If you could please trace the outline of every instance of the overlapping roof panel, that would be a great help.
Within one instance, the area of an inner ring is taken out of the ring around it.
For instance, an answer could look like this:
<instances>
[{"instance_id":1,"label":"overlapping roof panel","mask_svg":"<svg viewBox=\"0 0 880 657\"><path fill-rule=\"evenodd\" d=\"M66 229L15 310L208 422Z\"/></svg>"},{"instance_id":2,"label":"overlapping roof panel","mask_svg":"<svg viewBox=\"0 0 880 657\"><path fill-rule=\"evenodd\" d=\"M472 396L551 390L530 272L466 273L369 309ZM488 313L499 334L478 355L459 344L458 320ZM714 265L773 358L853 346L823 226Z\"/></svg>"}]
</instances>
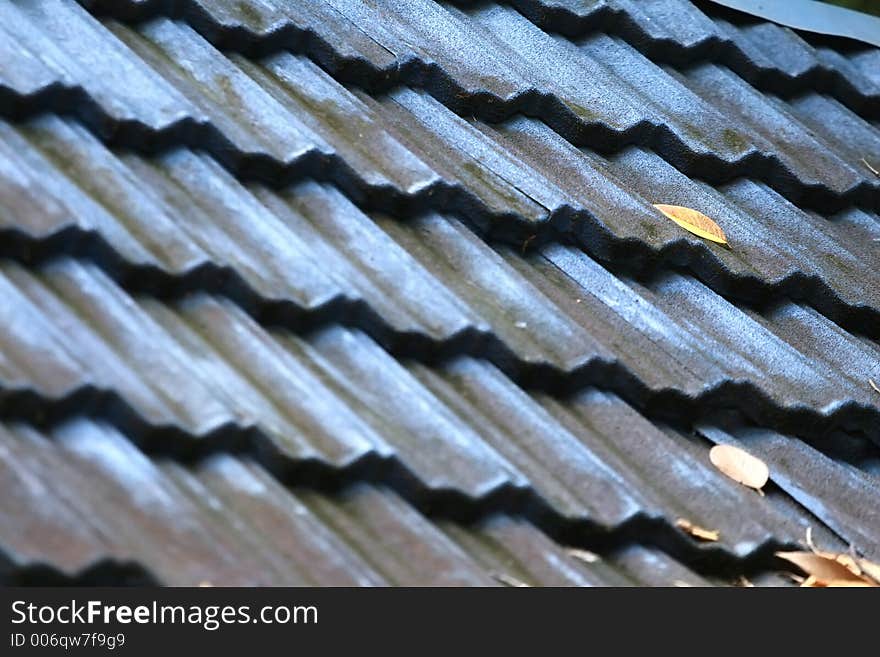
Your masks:
<instances>
[{"instance_id":1,"label":"overlapping roof panel","mask_svg":"<svg viewBox=\"0 0 880 657\"><path fill-rule=\"evenodd\" d=\"M0 408L5 418L3 488L25 500L1 520L10 574L43 563L70 577L102 561L135 562L165 583L228 582L482 584L496 571L536 584L671 583L692 568L714 582L712 560L746 570L768 568L773 548L797 544L809 526L824 545L875 550L880 395L869 384L880 379L879 181L866 164L879 159L877 50L813 45L787 29L761 22L738 22L687 2L401 3L82 2L42 0L1 4L0 126ZM773 482L764 499L715 472L706 458L711 442L739 443L769 461ZM729 249L684 233L650 206L659 202L691 206L714 218L729 236ZM130 539L107 542L102 528L82 532L75 546L39 547L39 536L85 514ZM601 572L570 562L563 543L608 551ZM721 531L719 543L699 546L674 527L679 517ZM51 491L37 484L68 451L77 457ZM332 546L312 574L293 552ZM396 540L422 558L411 563L380 554ZM186 522L161 509L139 494L186 508ZM75 505L39 499L82 490ZM314 482L343 478L346 494ZM450 517L432 518L431 505L441 499ZM7 538L18 525L28 529L13 545ZM253 562L233 556L254 545Z\"/></svg>"},{"instance_id":2,"label":"overlapping roof panel","mask_svg":"<svg viewBox=\"0 0 880 657\"><path fill-rule=\"evenodd\" d=\"M10 531L6 549L17 566L50 562L62 573L74 573L106 563L136 560L162 581L189 586L206 583L218 585L265 584L354 586L395 584L414 585L498 585L512 580L534 585L570 586L672 584L705 585L707 581L659 551L634 545L618 548L604 558L574 556L527 522L500 515L473 527L427 519L387 487L358 484L332 496L284 486L252 460L221 454L190 470L170 461L153 462L113 429L84 419L59 426L50 437L17 424L3 426L3 495L10 503L0 514L0 526ZM28 526L21 525L21 510L28 510ZM55 537L37 543L31 536ZM75 488L81 495L68 495Z\"/></svg>"}]
</instances>

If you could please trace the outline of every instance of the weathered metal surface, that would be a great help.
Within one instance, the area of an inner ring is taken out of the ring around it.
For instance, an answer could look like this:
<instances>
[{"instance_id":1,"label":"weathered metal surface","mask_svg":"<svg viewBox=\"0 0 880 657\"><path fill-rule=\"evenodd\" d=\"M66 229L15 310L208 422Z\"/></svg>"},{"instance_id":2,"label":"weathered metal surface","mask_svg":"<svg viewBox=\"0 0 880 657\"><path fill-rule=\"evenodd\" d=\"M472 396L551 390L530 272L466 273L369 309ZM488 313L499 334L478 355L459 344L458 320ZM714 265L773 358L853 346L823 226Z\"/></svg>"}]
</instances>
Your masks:
<instances>
[{"instance_id":1,"label":"weathered metal surface","mask_svg":"<svg viewBox=\"0 0 880 657\"><path fill-rule=\"evenodd\" d=\"M808 526L828 548L878 544L875 492L880 396L868 383L880 381L879 182L866 163L880 161L878 52L814 47L787 29L761 22L735 25L684 2L512 2L508 4L319 2L37 2L0 4L0 403L3 494L23 501L3 510L0 541L9 574L41 564L72 576L100 562L135 562L166 583L487 584L495 571L536 584L701 583L671 553L746 563L803 537ZM741 443L769 462L772 483L765 499L725 478L708 463L709 441ZM693 207L723 226L729 250L684 232L650 206L657 202ZM573 564L557 540L568 531L593 540L628 537L601 566ZM673 526L679 517L721 532L718 545L695 547ZM424 516L412 505L435 496L481 524ZM296 477L347 479L349 493L296 490ZM305 559L319 544L333 545L323 562Z\"/></svg>"}]
</instances>

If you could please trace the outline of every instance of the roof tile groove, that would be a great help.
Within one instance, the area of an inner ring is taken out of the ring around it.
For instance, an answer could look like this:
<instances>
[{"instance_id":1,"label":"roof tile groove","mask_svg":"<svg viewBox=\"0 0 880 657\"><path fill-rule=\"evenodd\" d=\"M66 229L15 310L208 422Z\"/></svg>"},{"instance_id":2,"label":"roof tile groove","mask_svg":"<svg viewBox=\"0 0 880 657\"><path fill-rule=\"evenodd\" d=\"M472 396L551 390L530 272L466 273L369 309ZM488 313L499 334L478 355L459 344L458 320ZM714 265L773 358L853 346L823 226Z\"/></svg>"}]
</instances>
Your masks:
<instances>
[{"instance_id":1,"label":"roof tile groove","mask_svg":"<svg viewBox=\"0 0 880 657\"><path fill-rule=\"evenodd\" d=\"M257 152L241 151L232 155L226 137L211 137L207 144L198 139L196 145L213 150L222 163L244 177L262 177L271 172L283 182L293 176L316 175L338 182L353 198L398 198L398 205L455 206L479 223L502 220L510 240L525 240L532 231L542 232L547 217L562 230L581 234L581 240L590 251L605 261L624 262L624 253L643 246L631 240L652 245L651 251L636 252L628 259L630 263L648 263L658 260L653 252L661 251L660 260L680 260L679 248L684 242L678 233L667 230L676 240L653 241L647 225L609 226L608 222L626 208L628 217L637 212L645 219L657 218L648 207L649 193L609 206L608 186L631 188L633 179L618 180L600 168L605 187L601 196L571 195L577 188L589 188L584 169L608 164L600 158L585 158L566 146L540 123L522 120L501 128L516 137L498 145L498 132L480 124L470 125L445 113L422 94L402 90L380 104L368 97L360 98L331 83L319 69L286 55L282 62L263 69L239 61L242 66L290 103L291 77L282 92L276 82L267 82L267 70L293 77L322 97L330 93L335 102L299 106L297 116L308 118L311 148L294 147L293 160L268 160ZM852 260L835 254L835 261L818 272L803 271L805 259L799 253L792 253L793 266L783 273L757 275L779 289L768 296L799 293L835 320L863 331L877 325L876 303L864 303L878 285L861 284ZM704 253L685 256L698 275L722 292L752 301L767 301L766 286L755 286L755 262L737 263L741 250L731 253L715 249L708 261ZM568 164L573 175L560 180L535 158L526 166L522 161L533 147L546 144L543 155ZM762 258L762 268L777 266L781 259L751 230L734 237L755 242L748 259ZM853 129L861 129L861 150L868 151L879 140L875 129L852 117ZM868 247L876 220L856 215L866 239L850 241L845 248ZM440 119L446 128L437 134L436 148L419 151L419 144ZM191 129L184 126L207 125L197 122L177 125L164 139L172 145ZM340 133L336 121L350 115L372 117ZM518 150L519 161L500 151L527 140L527 149ZM826 226L817 225L818 248L827 253ZM841 288L863 287L852 300L840 299ZM247 89L256 89L253 79L237 70ZM676 190L695 183L681 176L674 182ZM443 161L438 153L457 152L462 146L471 148ZM696 200L716 206L720 200L691 195ZM390 156L377 162L369 153L387 151ZM829 279L845 277L845 284L828 288ZM788 203L771 195L772 204L787 209ZM521 223L524 217L538 222L531 230ZM631 151L625 150L612 159L626 161ZM353 135L358 134L357 141L371 140L353 150ZM656 157L657 171L671 168ZM485 165L479 161L490 153L497 155ZM827 109L838 117L843 108L831 106ZM788 211L801 226L804 216ZM842 254L844 247L839 244L834 249ZM548 196L546 190L559 190Z\"/></svg>"},{"instance_id":2,"label":"roof tile groove","mask_svg":"<svg viewBox=\"0 0 880 657\"><path fill-rule=\"evenodd\" d=\"M198 295L173 305L128 297L99 272L75 262L58 262L41 275L6 266L2 285L15 315L2 318L9 331L3 340L4 415L14 415L27 406L14 396L14 390L33 389L50 398L76 398L102 416L119 417L124 429L149 435L169 426L177 431L165 440L228 442L229 427L240 435L254 426L282 460L325 463L336 468L352 467L366 457L395 457L428 489L454 489L471 498L485 497L497 489L531 489L562 517L578 518L607 529L642 518L660 517L671 523L681 515L707 525L724 521L724 495L739 510L752 503L752 521L767 513L757 496L700 463L707 453L678 445L613 394L585 390L566 401L528 395L489 363L461 357L437 368L394 359L364 334L339 327L328 328L306 338L264 331L230 303ZM786 516L773 521L774 534L741 519L726 531L725 545L740 555L750 554L772 539L797 541L806 526L796 525L782 534ZM122 404L102 411L100 398L86 391L114 390ZM651 494L637 484L648 469L658 478ZM49 406L43 401L36 407L47 422L57 422ZM189 446L168 447L184 453Z\"/></svg>"},{"instance_id":3,"label":"roof tile groove","mask_svg":"<svg viewBox=\"0 0 880 657\"><path fill-rule=\"evenodd\" d=\"M741 180L717 190L685 177L648 150L629 148L610 160L571 147L540 123L524 118L496 128L455 118L441 132L432 99L409 92L373 106L373 132L379 142L395 144L389 170L384 159L369 177L378 182L420 171L407 190L398 189L398 197L442 210L452 205L471 223L495 215L494 225L483 230L509 243L520 243L537 233L544 233L542 240L572 238L617 271L628 268L633 274L656 266L685 265L716 290L751 304L788 296L802 298L839 323L876 338L878 328L877 273L859 268L859 261L870 255L878 225L874 215L852 210L831 222L795 207L762 184ZM22 126L0 125L9 146L2 155L20 171L57 171L56 193L67 206L77 194L64 179L72 177L100 200L110 193L118 197L107 209L136 218L159 211L170 220L192 206L191 191L176 191L169 197L168 182L134 156L117 157L75 125L58 119L38 119ZM661 221L650 203L659 196L700 207L724 222L736 248L732 250L709 247ZM173 177L211 175L229 199L251 197L209 160L177 149L158 159L158 172L174 171ZM8 183L25 194L10 197L38 208L33 221L43 222L45 214L58 214L60 207L45 209L46 201L27 193L28 178L20 174ZM345 171L366 171L362 157L356 153L339 167L342 188L355 200L363 197ZM105 220L99 230L106 239L110 230L136 250L136 262L146 254ZM805 238L796 244L777 233L783 218ZM106 182L91 180L96 157L115 175ZM388 196L388 186L362 181L373 197ZM141 178L147 174L163 199L143 193ZM22 229L16 208L6 208L7 217L16 229ZM107 213L88 198L82 199L90 215ZM187 266L168 262L170 271L187 270ZM819 261L803 255L818 252L825 254ZM645 184L644 172L654 174L650 185ZM366 210L374 203L361 200L357 203ZM754 223L755 216L766 216L763 225ZM108 241L121 252L116 239ZM246 207L258 208L251 199ZM451 193L458 202L449 204Z\"/></svg>"},{"instance_id":4,"label":"roof tile groove","mask_svg":"<svg viewBox=\"0 0 880 657\"><path fill-rule=\"evenodd\" d=\"M19 526L22 508L31 511L28 532L4 532L5 576L14 577L14 571L47 563L68 577L107 561L138 563L162 584L189 585L209 581L217 585L277 585L490 584L494 573L512 576L530 584L577 585L672 584L671 576L696 584L707 582L679 562L656 549L628 543L626 535L598 550L602 557L590 565L576 559L529 522L502 512L489 512L475 523L462 524L448 519L428 520L394 491L382 485L355 484L331 495L314 488L282 486L272 474L249 457L218 454L191 466L148 458L111 426L82 419L60 425L48 435L21 425L2 425L2 488L5 498L17 501L0 511L0 527ZM696 564L715 579L731 569L753 570L761 565L734 561L713 572L708 551ZM64 536L64 541L34 541L31 536ZM816 538L834 546L835 540L820 529ZM65 493L73 488L83 492L75 498Z\"/></svg>"},{"instance_id":5,"label":"roof tile groove","mask_svg":"<svg viewBox=\"0 0 880 657\"><path fill-rule=\"evenodd\" d=\"M207 581L215 585L500 585L492 576L505 575L533 585L579 586L652 584L669 586L676 580L706 586L704 579L660 551L631 544L617 547L591 565L579 560L526 521L497 513L472 526L427 519L388 488L361 484L331 496L313 490L284 488L264 468L247 458L219 455L190 468L167 462L152 462L110 427L83 420L61 426L50 436L16 425L3 426L3 497L32 512L29 532L8 534L6 577L15 577L15 571L47 563L68 577L109 560L140 563L159 583L192 586ZM7 504L0 513L0 527L19 522ZM65 538L57 541L33 541L36 534ZM74 498L63 492L74 486L85 492Z\"/></svg>"},{"instance_id":6,"label":"roof tile groove","mask_svg":"<svg viewBox=\"0 0 880 657\"><path fill-rule=\"evenodd\" d=\"M874 49L864 48L852 56L842 56L827 46L814 47L790 29L766 22L734 24L724 18L711 3L703 2L696 6L687 0L605 0L589 4L556 0L508 0L510 4L544 30L579 40L599 31L619 37L656 62L682 67L708 62L724 65L761 90L775 95L792 96L811 90L832 95L867 118L876 118L880 93L876 71L878 56ZM472 0L452 0L452 4L467 6L478 4Z\"/></svg>"},{"instance_id":7,"label":"roof tile groove","mask_svg":"<svg viewBox=\"0 0 880 657\"><path fill-rule=\"evenodd\" d=\"M36 0L0 4L0 312L0 493L16 502L0 510L0 580L6 583L437 584L730 584L738 574L769 584L785 583L773 552L796 547L809 529L820 546L877 557L880 456L880 273L875 265L880 237L879 50L801 36L787 29L683 0L523 0L470 2L327 0L307 3L182 0ZM712 444L738 444L769 464L765 498L712 467ZM731 244L727 249L684 231L652 207L658 203L687 206L717 221ZM677 526L680 519L720 532L719 542L699 542ZM576 560L565 546L599 553L594 564Z\"/></svg>"},{"instance_id":8,"label":"roof tile groove","mask_svg":"<svg viewBox=\"0 0 880 657\"><path fill-rule=\"evenodd\" d=\"M736 26L721 18L710 18L685 0L659 1L605 0L588 4L540 0L512 0L508 3L544 30L579 40L599 32L619 37L654 61L683 67L707 61L725 65L763 91L789 96L812 90L835 95L840 101L869 118L876 118L880 104L880 82L875 69L879 57L871 48L845 58L826 47L813 48L788 29L765 23L752 26ZM143 20L160 14L183 18L220 47L264 55L283 48L312 53L322 65L356 84L384 85L398 70L398 42L392 39L383 46L382 37L390 38L392 27L370 37L370 32L388 24L389 16L377 23L368 4L353 0L335 0L294 9L279 2L244 8L231 0L207 3L196 0L179 0L175 2L80 0L90 11L127 20ZM451 4L465 7L485 5L471 0L453 0ZM355 22L370 29L363 31L349 29Z\"/></svg>"},{"instance_id":9,"label":"roof tile groove","mask_svg":"<svg viewBox=\"0 0 880 657\"><path fill-rule=\"evenodd\" d=\"M802 153L806 148L815 156L811 133L790 134L791 150L777 151L778 142L752 141L752 129L730 130L725 99L719 109L664 72L627 45L600 34L593 49L567 45L550 37L512 10L490 7L471 16L428 6L412 8L414 21L430 16L443 24L420 25L409 41L444 28L446 34L426 60L438 75L415 72L409 83L426 88L456 110L495 120L522 112L540 117L573 143L613 152L634 141L655 148L677 167L717 183L747 174L764 180L794 200L825 210L836 210L854 204L876 210L879 185L862 164L831 159L820 171ZM300 130L294 114L281 108L278 94L291 95L277 72L261 85L245 73L252 65L220 57L196 32L163 18L131 29L110 23L106 61L89 64L120 68L114 61L128 47L138 55L144 76L171 88L168 111L158 116L155 111L138 113L136 97L128 100L126 109L112 107L100 99L117 93L96 82L105 76L84 76L67 60L77 61L77 53L67 53L61 78L43 90L16 87L13 79L4 84L12 112L34 111L57 97L59 88L86 94L88 107L80 112L102 112L101 123L134 121L132 130L171 131L175 135L201 135L196 142L221 140L222 148L234 147L238 153L290 164L301 158L322 160L327 154L323 140ZM485 53L497 53L494 71L509 71L504 78L487 78L455 57L459 51L450 41L454 35L464 43L482 39ZM28 32L52 30L51 21L63 20L68 24L94 20L69 10L68 4L48 7L54 0L33 4L30 15L16 19L30 25ZM751 102L751 116L760 117L759 126L772 119L764 98L728 74L739 102ZM658 84L633 86L626 78L627 70L650 72ZM682 122L676 98L693 108ZM480 100L467 106L461 103L461 93ZM27 57L27 44L23 39L17 57ZM787 127L798 125L792 117L784 116ZM557 73L552 80L545 78L548 67ZM291 60L281 55L279 67ZM716 70L714 64L699 69ZM64 80L77 80L73 87Z\"/></svg>"},{"instance_id":10,"label":"roof tile groove","mask_svg":"<svg viewBox=\"0 0 880 657\"><path fill-rule=\"evenodd\" d=\"M527 260L505 248L495 252L456 221L431 214L411 223L363 221L363 228L352 233L351 212L340 215L336 240L328 240L328 203L339 197L310 182L288 201L319 217L320 232L304 221L298 235L312 233L311 248L304 244L299 253L333 256L350 264L327 277L308 257L289 255L297 242L289 232L277 271L292 273L287 262L300 267L301 274L285 279L251 279L280 301L253 305L254 298L229 287L223 280L200 285L197 276L175 292L174 297L187 293L187 286L218 289L261 322L300 330L335 322L362 327L400 356L431 360L464 353L492 361L524 385L566 391L601 382L642 406L656 408L672 401L678 414L727 403L735 389L752 401L738 406L760 421L772 419L776 426L800 432L819 420L857 427L873 434L877 409L873 391L864 385L878 359L877 347L845 332L812 310L787 301L765 316L736 308L689 277L668 273L647 284L626 283L572 247L548 246ZM117 294L126 294L97 268L63 261L46 269L48 280L97 280ZM40 315L45 297L31 297L27 291L41 286L17 266L3 265L11 296ZM87 317L104 312L100 299L89 300ZM394 266L406 269L409 284L400 289ZM389 307L382 298L397 286L396 303ZM374 253L386 252L391 263L381 267ZM794 328L800 324L808 335L822 336L808 342ZM9 304L8 320L21 311ZM379 240L374 249L363 240ZM69 301L63 289L56 297ZM139 283L153 293L150 282ZM283 208L277 196L273 206Z\"/></svg>"}]
</instances>

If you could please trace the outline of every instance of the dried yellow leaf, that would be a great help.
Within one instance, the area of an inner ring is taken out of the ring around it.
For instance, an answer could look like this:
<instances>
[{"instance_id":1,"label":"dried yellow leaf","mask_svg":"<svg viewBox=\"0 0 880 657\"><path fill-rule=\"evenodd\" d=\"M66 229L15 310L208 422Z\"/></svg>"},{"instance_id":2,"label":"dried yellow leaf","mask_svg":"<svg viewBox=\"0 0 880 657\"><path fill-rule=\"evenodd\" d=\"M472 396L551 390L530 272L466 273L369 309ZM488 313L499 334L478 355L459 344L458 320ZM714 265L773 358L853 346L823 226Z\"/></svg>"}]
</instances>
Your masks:
<instances>
[{"instance_id":1,"label":"dried yellow leaf","mask_svg":"<svg viewBox=\"0 0 880 657\"><path fill-rule=\"evenodd\" d=\"M876 392L880 393L880 386L879 386L873 381L874 380L869 378L868 381L870 385Z\"/></svg>"},{"instance_id":2,"label":"dried yellow leaf","mask_svg":"<svg viewBox=\"0 0 880 657\"><path fill-rule=\"evenodd\" d=\"M776 556L795 565L806 574L814 577L820 581L830 581L850 579L859 579L847 567L833 559L817 553L804 551L805 552L777 552Z\"/></svg>"},{"instance_id":3,"label":"dried yellow leaf","mask_svg":"<svg viewBox=\"0 0 880 657\"><path fill-rule=\"evenodd\" d=\"M720 533L716 530L709 530L694 524L683 518L679 518L675 523L675 525L693 536L702 540L714 542L719 540Z\"/></svg>"},{"instance_id":4,"label":"dried yellow leaf","mask_svg":"<svg viewBox=\"0 0 880 657\"><path fill-rule=\"evenodd\" d=\"M707 216L695 210L686 207L662 204L654 204L654 207L667 217L686 230L698 236L720 244L727 244L727 238L720 226Z\"/></svg>"},{"instance_id":5,"label":"dried yellow leaf","mask_svg":"<svg viewBox=\"0 0 880 657\"><path fill-rule=\"evenodd\" d=\"M818 551L814 551L814 553L827 559L832 559L846 568L854 575L858 577L863 577L863 572L859 562L859 560L848 554L827 552Z\"/></svg>"},{"instance_id":6,"label":"dried yellow leaf","mask_svg":"<svg viewBox=\"0 0 880 657\"><path fill-rule=\"evenodd\" d=\"M804 587L857 586L877 586L878 584L865 574L861 565L849 555L829 552L777 552L776 556L795 565L809 576L800 586Z\"/></svg>"},{"instance_id":7,"label":"dried yellow leaf","mask_svg":"<svg viewBox=\"0 0 880 657\"><path fill-rule=\"evenodd\" d=\"M838 563L844 566L854 575L868 581L874 585L880 585L880 565L863 558L859 558L853 554L828 552L814 550L814 553L828 559L833 559Z\"/></svg>"},{"instance_id":8,"label":"dried yellow leaf","mask_svg":"<svg viewBox=\"0 0 880 657\"><path fill-rule=\"evenodd\" d=\"M769 479L769 469L764 462L741 449L730 445L716 445L710 451L710 461L720 471L730 478L744 485L760 491Z\"/></svg>"}]
</instances>

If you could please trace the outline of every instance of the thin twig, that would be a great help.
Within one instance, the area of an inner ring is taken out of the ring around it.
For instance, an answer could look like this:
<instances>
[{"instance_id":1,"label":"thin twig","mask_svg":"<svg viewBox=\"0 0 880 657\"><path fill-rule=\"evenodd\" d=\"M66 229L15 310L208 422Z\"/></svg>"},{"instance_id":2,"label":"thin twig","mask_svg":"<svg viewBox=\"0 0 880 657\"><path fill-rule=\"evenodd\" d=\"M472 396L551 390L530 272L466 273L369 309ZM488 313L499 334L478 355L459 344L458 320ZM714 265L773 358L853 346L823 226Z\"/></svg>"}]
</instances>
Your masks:
<instances>
[{"instance_id":1,"label":"thin twig","mask_svg":"<svg viewBox=\"0 0 880 657\"><path fill-rule=\"evenodd\" d=\"M510 575L498 572L494 572L490 575L499 582L506 585L506 586L518 588L530 587L529 584Z\"/></svg>"},{"instance_id":2,"label":"thin twig","mask_svg":"<svg viewBox=\"0 0 880 657\"><path fill-rule=\"evenodd\" d=\"M880 177L880 170L878 170L871 165L865 158L861 158L861 160L870 171L876 176Z\"/></svg>"}]
</instances>

